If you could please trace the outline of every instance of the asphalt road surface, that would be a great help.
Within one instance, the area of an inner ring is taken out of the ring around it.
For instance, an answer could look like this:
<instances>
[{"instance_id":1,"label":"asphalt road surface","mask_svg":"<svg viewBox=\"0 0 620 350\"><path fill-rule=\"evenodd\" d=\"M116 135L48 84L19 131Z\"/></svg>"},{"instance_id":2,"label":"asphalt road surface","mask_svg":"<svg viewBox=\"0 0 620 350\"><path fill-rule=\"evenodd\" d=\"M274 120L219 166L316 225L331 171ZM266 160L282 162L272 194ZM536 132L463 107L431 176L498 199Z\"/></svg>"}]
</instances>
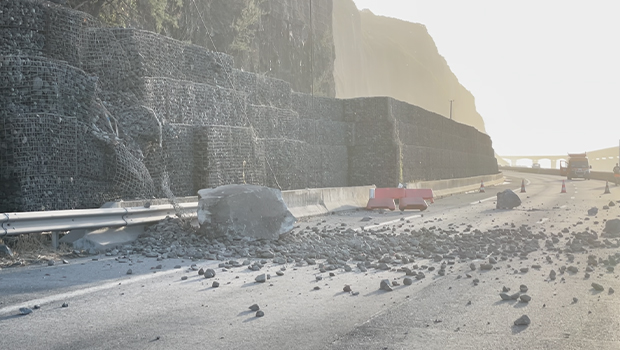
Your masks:
<instances>
[{"instance_id":1,"label":"asphalt road surface","mask_svg":"<svg viewBox=\"0 0 620 350\"><path fill-rule=\"evenodd\" d=\"M283 276L275 276L283 265L269 264L258 273L244 267L222 271L217 261L156 260L137 256L127 262L104 256L75 259L64 265L7 268L0 271L0 349L379 349L620 349L620 283L617 272L609 272L602 264L584 278L589 254L605 259L620 249L587 247L587 252L575 253L573 263L566 254L546 249L542 240L539 250L522 257L517 255L498 260L489 271L480 271L480 264L488 262L488 257L454 259L441 277L434 271L426 271L427 277L407 286L402 284L405 274L395 266L392 270L335 271L335 276L319 272L318 265L299 267L287 263ZM567 193L561 193L562 178L550 175L507 173L507 183L486 188L486 193L473 192L439 199L425 212L352 212L305 220L300 227L325 220L324 225L346 224L350 227L394 228L396 233L405 226L414 229L439 227L465 235L476 229L481 231L526 225L532 233L557 234L567 228L563 241L574 232L602 232L604 221L620 217L620 205L602 209L604 205L620 200L620 187L611 186L611 194L603 194L605 182L576 180L566 182ZM495 193L505 189L515 190L524 203L512 210L495 210ZM509 294L519 290L521 284L527 285L531 302L503 301L499 295L503 287L511 288ZM217 271L218 288L189 268L194 263ZM378 290L382 278L400 282L392 292ZM532 322L527 326L514 326L514 320L527 314ZM265 283L254 283L254 277L260 273L268 273L273 277ZM264 317L258 317L247 308L256 302L264 312ZM442 263L417 258L415 264L439 267ZM41 306L28 315L20 315L19 308ZM560 272L561 266L577 266L578 272ZM600 208L597 216L587 216L591 206ZM590 286L594 281L605 287L604 291L597 291ZM526 193L519 193L522 178L526 184ZM556 280L548 278L551 269L558 272ZM360 222L363 216L372 216L371 222ZM357 295L342 290L348 284ZM529 272L519 272L521 267L529 267Z\"/></svg>"}]
</instances>

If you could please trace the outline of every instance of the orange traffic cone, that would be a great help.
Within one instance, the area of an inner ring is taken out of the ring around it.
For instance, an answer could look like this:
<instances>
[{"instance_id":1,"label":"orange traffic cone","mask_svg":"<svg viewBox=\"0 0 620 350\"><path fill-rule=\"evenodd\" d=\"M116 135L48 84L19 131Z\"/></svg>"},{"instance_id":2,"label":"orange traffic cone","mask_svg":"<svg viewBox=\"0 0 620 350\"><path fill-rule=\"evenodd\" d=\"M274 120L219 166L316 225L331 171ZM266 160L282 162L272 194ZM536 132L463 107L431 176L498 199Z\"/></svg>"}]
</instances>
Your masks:
<instances>
[{"instance_id":1,"label":"orange traffic cone","mask_svg":"<svg viewBox=\"0 0 620 350\"><path fill-rule=\"evenodd\" d=\"M610 194L610 191L609 186L607 180L606 183L604 194Z\"/></svg>"},{"instance_id":2,"label":"orange traffic cone","mask_svg":"<svg viewBox=\"0 0 620 350\"><path fill-rule=\"evenodd\" d=\"M524 179L523 181L522 179L521 190L521 191L519 192L524 193L526 192L525 187Z\"/></svg>"},{"instance_id":3,"label":"orange traffic cone","mask_svg":"<svg viewBox=\"0 0 620 350\"><path fill-rule=\"evenodd\" d=\"M563 179L561 193L567 193L566 191L565 182Z\"/></svg>"},{"instance_id":4,"label":"orange traffic cone","mask_svg":"<svg viewBox=\"0 0 620 350\"><path fill-rule=\"evenodd\" d=\"M485 191L485 189L483 181L481 181L481 183L479 191L480 193L484 193Z\"/></svg>"}]
</instances>

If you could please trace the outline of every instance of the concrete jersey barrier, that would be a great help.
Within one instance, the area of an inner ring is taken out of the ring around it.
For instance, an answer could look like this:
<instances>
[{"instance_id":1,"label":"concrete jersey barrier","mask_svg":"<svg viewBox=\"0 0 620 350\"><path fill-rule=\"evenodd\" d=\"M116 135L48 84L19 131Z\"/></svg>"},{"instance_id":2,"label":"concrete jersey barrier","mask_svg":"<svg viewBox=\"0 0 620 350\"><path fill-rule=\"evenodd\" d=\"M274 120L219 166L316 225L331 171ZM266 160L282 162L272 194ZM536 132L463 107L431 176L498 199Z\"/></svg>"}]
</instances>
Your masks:
<instances>
[{"instance_id":1,"label":"concrete jersey barrier","mask_svg":"<svg viewBox=\"0 0 620 350\"><path fill-rule=\"evenodd\" d=\"M151 200L122 201L105 203L103 208L74 211L70 210L62 211L64 218L58 217L59 211L50 211L19 213L3 213L4 219L0 223L2 228L0 235L42 232L56 230L94 229L108 225L116 225L114 229L108 230L100 229L99 231L108 232L121 229L126 226L137 227L159 221L163 215L173 215L174 207L169 204L167 199L155 199ZM377 187L373 185L366 186L341 187L282 191L282 197L292 214L298 219L341 211L360 209L365 207L370 196L370 191ZM502 173L498 174L472 177L468 178L417 182L408 184L408 188L432 188L436 198L477 189L482 180L489 186L505 181ZM176 198L176 201L181 208L190 211L198 201L196 196ZM82 213L88 217L88 225L73 225L75 218L71 219L71 212ZM19 221L20 231L11 226ZM148 201L151 206L144 207ZM110 244L116 243L111 239Z\"/></svg>"},{"instance_id":2,"label":"concrete jersey barrier","mask_svg":"<svg viewBox=\"0 0 620 350\"><path fill-rule=\"evenodd\" d=\"M283 200L287 205L292 214L297 218L299 218L321 215L333 212L355 209L365 207L369 197L370 190L375 188L374 184L373 186L337 187L332 188L310 189L282 191Z\"/></svg>"},{"instance_id":3,"label":"concrete jersey barrier","mask_svg":"<svg viewBox=\"0 0 620 350\"><path fill-rule=\"evenodd\" d=\"M407 188L432 188L435 198L440 198L455 194L462 193L479 189L481 182L484 182L485 186L491 186L503 183L504 181L504 176L502 173L486 175L472 177L440 180L415 182L407 184Z\"/></svg>"}]
</instances>

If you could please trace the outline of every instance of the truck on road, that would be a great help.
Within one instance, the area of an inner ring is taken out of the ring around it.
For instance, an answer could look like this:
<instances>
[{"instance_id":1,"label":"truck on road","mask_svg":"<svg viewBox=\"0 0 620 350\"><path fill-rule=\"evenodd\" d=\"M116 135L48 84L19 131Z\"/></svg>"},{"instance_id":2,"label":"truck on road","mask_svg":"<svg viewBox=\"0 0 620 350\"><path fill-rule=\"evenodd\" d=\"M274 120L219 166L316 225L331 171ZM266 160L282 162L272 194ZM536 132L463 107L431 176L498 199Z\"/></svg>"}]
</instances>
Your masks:
<instances>
[{"instance_id":1,"label":"truck on road","mask_svg":"<svg viewBox=\"0 0 620 350\"><path fill-rule=\"evenodd\" d=\"M590 171L591 167L588 161L587 155L584 151L584 153L572 154L568 153L568 162L561 161L560 166L560 174L563 176L567 176L567 179L570 180L576 178L590 179Z\"/></svg>"}]
</instances>

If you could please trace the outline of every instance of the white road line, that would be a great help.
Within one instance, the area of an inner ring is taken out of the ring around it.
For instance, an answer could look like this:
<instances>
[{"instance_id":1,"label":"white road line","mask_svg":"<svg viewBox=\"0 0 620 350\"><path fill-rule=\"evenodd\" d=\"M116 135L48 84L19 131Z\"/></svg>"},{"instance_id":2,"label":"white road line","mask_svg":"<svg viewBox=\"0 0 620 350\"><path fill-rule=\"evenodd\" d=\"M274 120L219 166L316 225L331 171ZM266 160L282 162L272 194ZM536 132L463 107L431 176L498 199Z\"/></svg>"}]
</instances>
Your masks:
<instances>
[{"instance_id":1,"label":"white road line","mask_svg":"<svg viewBox=\"0 0 620 350\"><path fill-rule=\"evenodd\" d=\"M490 197L482 200L471 202L470 205L480 204L481 203L492 200L496 199L496 196L492 197ZM526 185L532 184L530 183L532 182L528 179L524 179ZM466 192L466 194L476 193L479 192L475 190L473 191ZM516 192L520 192L521 188L521 185L520 187L512 191ZM510 185L512 183L510 182L505 182L501 184L503 185L507 185L506 184Z\"/></svg>"},{"instance_id":2,"label":"white road line","mask_svg":"<svg viewBox=\"0 0 620 350\"><path fill-rule=\"evenodd\" d=\"M472 205L477 204L491 200L496 199L496 197L491 197L481 200L469 203Z\"/></svg>"},{"instance_id":3,"label":"white road line","mask_svg":"<svg viewBox=\"0 0 620 350\"><path fill-rule=\"evenodd\" d=\"M365 226L355 229L356 233L362 230L362 228L365 229L371 229L395 223L402 222L401 221L400 217L399 219L389 221L369 226ZM404 218L404 221L414 218L423 217L421 216L423 215L420 214L411 216Z\"/></svg>"},{"instance_id":4,"label":"white road line","mask_svg":"<svg viewBox=\"0 0 620 350\"><path fill-rule=\"evenodd\" d=\"M481 204L479 203L485 202L491 200L493 200L497 198L495 195L494 197L490 197L485 199L469 203L471 204L469 205ZM518 188L513 191L517 192L520 192L521 188L521 187ZM527 181L528 185L530 183L529 180Z\"/></svg>"},{"instance_id":5,"label":"white road line","mask_svg":"<svg viewBox=\"0 0 620 350\"><path fill-rule=\"evenodd\" d=\"M87 288L59 294L57 294L37 299L25 301L12 306L0 308L0 315L17 312L22 307L31 307L34 305L41 305L77 297L88 294L104 290L111 289L118 286L120 282L125 285L141 282L164 275L181 272L183 270L175 269L167 271L163 271L155 273L148 273L143 275L121 279L117 279L111 282L104 284Z\"/></svg>"}]
</instances>

